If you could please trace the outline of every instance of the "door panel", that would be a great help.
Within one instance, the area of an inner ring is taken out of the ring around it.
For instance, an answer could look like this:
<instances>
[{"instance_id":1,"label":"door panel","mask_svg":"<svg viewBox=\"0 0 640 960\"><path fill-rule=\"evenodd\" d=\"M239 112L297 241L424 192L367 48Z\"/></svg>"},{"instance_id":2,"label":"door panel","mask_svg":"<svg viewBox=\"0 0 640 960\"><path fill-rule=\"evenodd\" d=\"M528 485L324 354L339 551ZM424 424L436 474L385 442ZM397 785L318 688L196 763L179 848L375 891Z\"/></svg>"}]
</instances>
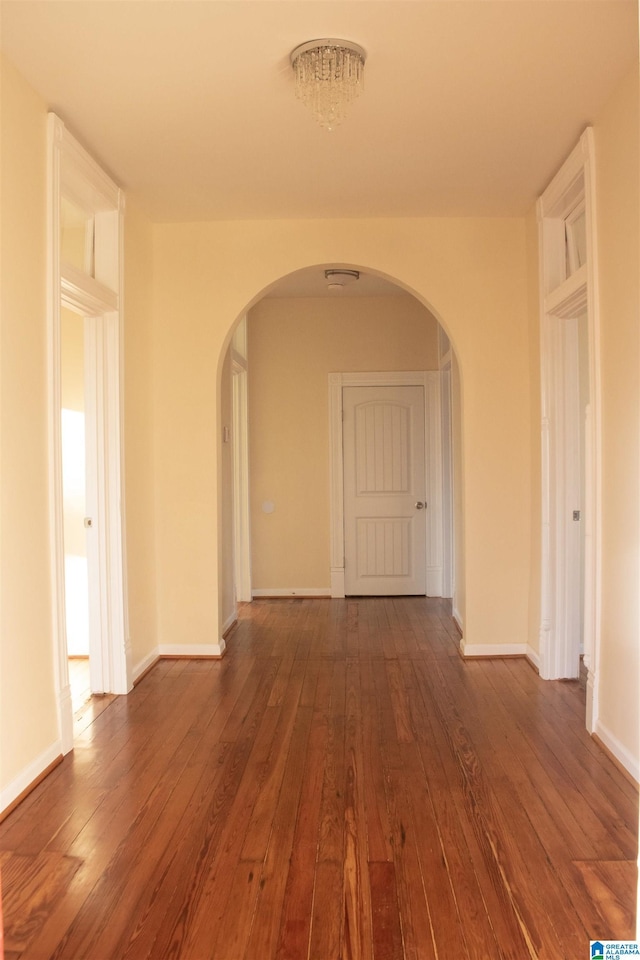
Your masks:
<instances>
[{"instance_id":1,"label":"door panel","mask_svg":"<svg viewBox=\"0 0 640 960\"><path fill-rule=\"evenodd\" d=\"M423 502L425 487L425 447L424 392L422 386L370 387L345 387L343 391L343 407L345 554L345 593L353 595L387 595L424 594L426 590L426 511L415 506Z\"/></svg>"}]
</instances>

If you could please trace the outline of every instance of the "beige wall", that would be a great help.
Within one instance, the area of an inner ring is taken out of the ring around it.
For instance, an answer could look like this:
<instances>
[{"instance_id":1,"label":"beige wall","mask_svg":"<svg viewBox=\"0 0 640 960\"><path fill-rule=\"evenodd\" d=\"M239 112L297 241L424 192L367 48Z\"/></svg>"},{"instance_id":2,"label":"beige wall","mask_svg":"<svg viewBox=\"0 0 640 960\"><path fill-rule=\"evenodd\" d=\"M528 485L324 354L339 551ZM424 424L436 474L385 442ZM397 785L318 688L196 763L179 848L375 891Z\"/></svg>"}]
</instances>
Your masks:
<instances>
[{"instance_id":1,"label":"beige wall","mask_svg":"<svg viewBox=\"0 0 640 960\"><path fill-rule=\"evenodd\" d=\"M124 258L124 472L125 485L129 628L134 669L145 661L157 645L156 552L156 483L153 440L154 365L153 346L153 252L151 224L133 203L128 200L125 217Z\"/></svg>"},{"instance_id":2,"label":"beige wall","mask_svg":"<svg viewBox=\"0 0 640 960\"><path fill-rule=\"evenodd\" d=\"M437 320L412 296L378 298L312 299L262 299L249 314L249 420L251 503L252 580L253 590L284 590L313 589L330 592L329 515L329 436L328 373L341 372L437 369ZM270 515L261 510L264 501L274 502L275 510Z\"/></svg>"},{"instance_id":3,"label":"beige wall","mask_svg":"<svg viewBox=\"0 0 640 960\"><path fill-rule=\"evenodd\" d=\"M529 338L524 221L520 220L413 220L317 221L311 230L306 222L276 221L157 225L154 229L156 263L154 350L157 358L154 435L157 486L158 634L185 643L217 643L221 608L211 587L221 583L217 565L232 561L217 554L217 530L221 528L217 442L212 425L219 424L214 376L219 380L229 332L236 319L261 298L263 291L281 277L304 266L334 262L353 264L396 280L432 309L450 334L458 356L463 398L464 491L465 629L468 644L525 643L528 635L530 540L530 435Z\"/></svg>"},{"instance_id":4,"label":"beige wall","mask_svg":"<svg viewBox=\"0 0 640 960\"><path fill-rule=\"evenodd\" d=\"M36 770L59 753L58 728L54 686L48 540L47 389L45 306L46 250L45 219L46 175L46 106L5 59L1 65L1 206L0 260L2 268L1 319L1 413L0 430L2 474L1 509L0 750L0 786L5 789L30 767Z\"/></svg>"},{"instance_id":5,"label":"beige wall","mask_svg":"<svg viewBox=\"0 0 640 960\"><path fill-rule=\"evenodd\" d=\"M640 723L638 705L640 615L639 611L640 575L639 553L640 539L640 407L639 182L639 129L638 70L633 71L608 103L595 125L597 185L598 247L600 275L603 469L602 478L603 537L602 548L602 610L599 709L600 723L638 763Z\"/></svg>"}]
</instances>

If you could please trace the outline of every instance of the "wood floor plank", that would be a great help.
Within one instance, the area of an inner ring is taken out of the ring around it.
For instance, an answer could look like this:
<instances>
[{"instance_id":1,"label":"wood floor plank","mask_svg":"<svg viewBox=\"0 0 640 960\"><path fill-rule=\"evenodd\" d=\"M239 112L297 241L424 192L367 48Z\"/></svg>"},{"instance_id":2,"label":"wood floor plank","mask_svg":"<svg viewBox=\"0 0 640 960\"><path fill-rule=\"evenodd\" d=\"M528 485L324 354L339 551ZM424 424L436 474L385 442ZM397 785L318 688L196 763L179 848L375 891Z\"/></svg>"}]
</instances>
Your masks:
<instances>
[{"instance_id":1,"label":"wood floor plank","mask_svg":"<svg viewBox=\"0 0 640 960\"><path fill-rule=\"evenodd\" d=\"M574 817L579 815L583 829L598 846L599 856L603 859L623 859L631 857L637 842L637 793L634 802L627 802L619 794L614 802L608 797L606 787L611 779L606 768L613 768L613 764L601 755L593 757L597 748L580 723L573 729L566 721L566 715L555 728L550 722L548 716L536 716L535 725L505 684L503 688L510 713L526 734L530 747L557 783L562 784L565 797L571 798L571 810ZM597 769L590 776L592 766ZM554 691L548 693L553 697Z\"/></svg>"},{"instance_id":2,"label":"wood floor plank","mask_svg":"<svg viewBox=\"0 0 640 960\"><path fill-rule=\"evenodd\" d=\"M346 670L345 713L344 845L343 866L343 885L344 899L343 936L345 958L352 960L372 960L372 931L371 900L367 865L369 858L364 786L365 780L365 763L363 737L361 679L359 662L352 659L347 662Z\"/></svg>"},{"instance_id":3,"label":"wood floor plank","mask_svg":"<svg viewBox=\"0 0 640 960\"><path fill-rule=\"evenodd\" d=\"M43 852L37 855L24 856L8 853L2 855L1 866L3 885L3 912L7 921L4 925L4 944L7 951L22 954L40 931L46 917L65 893L74 875L82 865L79 859L52 853Z\"/></svg>"},{"instance_id":4,"label":"wood floor plank","mask_svg":"<svg viewBox=\"0 0 640 960\"><path fill-rule=\"evenodd\" d=\"M218 847L213 856L207 856L202 865L202 874L197 890L193 896L194 902L189 904L191 917L184 931L184 938L181 949L185 957L206 955L211 942L211 926L219 923L226 911L230 895L228 879L240 861L241 851L256 800L261 788L263 768L271 747L281 708L267 707L265 711L231 809L223 825ZM174 889L181 890L185 885L178 875L172 883L169 905L159 905L158 922L173 929L179 924L179 917L184 908L184 897L172 895ZM199 861L202 855L197 845L198 835L190 828L190 834L194 836L193 858ZM180 869L180 862L176 860L176 868Z\"/></svg>"},{"instance_id":5,"label":"wood floor plank","mask_svg":"<svg viewBox=\"0 0 640 960\"><path fill-rule=\"evenodd\" d=\"M272 742L272 748L266 762L266 767L259 794L256 800L241 854L243 860L259 862L264 859L271 834L274 813L280 793L284 775L289 756L289 749L298 712L298 707L307 661L292 661L291 675L288 679L287 693L281 711L278 726Z\"/></svg>"},{"instance_id":6,"label":"wood floor plank","mask_svg":"<svg viewBox=\"0 0 640 960\"><path fill-rule=\"evenodd\" d=\"M297 811L301 789L301 780L313 715L312 708L305 707L298 711L291 739L291 745L276 808L274 812L272 829L262 871L260 888L245 956L246 960L256 957L274 957L277 951L288 869L290 863Z\"/></svg>"},{"instance_id":7,"label":"wood floor plank","mask_svg":"<svg viewBox=\"0 0 640 960\"><path fill-rule=\"evenodd\" d=\"M466 949L471 960L484 960L487 956L500 955L495 936L459 817L458 811L463 800L463 792L458 778L452 779L443 766L432 738L422 738L419 743L419 754L422 770L416 765L416 775L412 782L412 789L426 781L428 785L429 799L440 838L441 847L445 858L457 915L460 919ZM403 665L406 687L409 696L416 729L425 731L430 729L430 720L425 708L412 661ZM413 757L412 761L415 766L417 758Z\"/></svg>"},{"instance_id":8,"label":"wood floor plank","mask_svg":"<svg viewBox=\"0 0 640 960\"><path fill-rule=\"evenodd\" d=\"M394 855L389 862L394 864L397 896L400 915L404 954L407 960L417 960L423 958L436 958L431 912L416 840L416 832L404 774L399 764L394 762L390 765L385 764L385 789L391 827ZM385 749L385 758L389 752Z\"/></svg>"},{"instance_id":9,"label":"wood floor plank","mask_svg":"<svg viewBox=\"0 0 640 960\"><path fill-rule=\"evenodd\" d=\"M382 760L380 727L381 721L373 676L370 661L362 660L360 669L361 683L360 688L363 732L364 768L364 799L369 857L374 862L393 861L392 836L387 807L384 780L384 772Z\"/></svg>"},{"instance_id":10,"label":"wood floor plank","mask_svg":"<svg viewBox=\"0 0 640 960\"><path fill-rule=\"evenodd\" d=\"M379 960L556 960L578 960L588 949L589 938L632 937L635 905L638 793L584 729L585 682L546 682L523 660L465 661L459 654L459 635L446 600L415 598L291 598L242 604L223 661L160 660L128 697L118 697L86 722L72 753L0 825L0 858L9 960Z\"/></svg>"},{"instance_id":11,"label":"wood floor plank","mask_svg":"<svg viewBox=\"0 0 640 960\"><path fill-rule=\"evenodd\" d=\"M430 771L430 786L437 807L440 795L450 796L456 810L463 838L469 852L490 923L501 955L512 960L537 957L537 950L513 895L513 890L505 871L495 825L487 821L474 785L476 776L466 751L459 751L457 744L459 737L454 735L455 725L459 725L459 721L451 722L441 710L439 696L433 696L431 669L417 662L415 668L420 677L429 725L420 744L422 753L425 749L424 739L436 745L441 765L432 763L431 756L427 755L423 761ZM458 789L451 789L452 783Z\"/></svg>"},{"instance_id":12,"label":"wood floor plank","mask_svg":"<svg viewBox=\"0 0 640 960\"><path fill-rule=\"evenodd\" d=\"M525 926L528 937L538 950L553 955L563 950L557 938L561 936L571 955L579 956L580 946L585 941L586 933L579 919L571 909L566 893L550 863L534 827L518 799L512 785L496 761L493 742L482 741L482 764L478 762L477 746L485 735L481 727L462 724L457 703L448 688L438 703L447 713L447 727L452 733L453 744L483 820L484 828L499 853L501 869L518 914ZM535 888L537 901L550 922L543 924L539 922L533 909L531 892ZM436 668L440 675L441 684L445 681L443 664L439 663Z\"/></svg>"},{"instance_id":13,"label":"wood floor plank","mask_svg":"<svg viewBox=\"0 0 640 960\"><path fill-rule=\"evenodd\" d=\"M308 954L314 891L314 884L326 747L329 731L328 723L322 721L329 701L333 668L330 662L318 662L318 677L311 729L307 748L290 862L282 910L280 931L276 957L280 960L296 960Z\"/></svg>"},{"instance_id":14,"label":"wood floor plank","mask_svg":"<svg viewBox=\"0 0 640 960\"><path fill-rule=\"evenodd\" d=\"M261 881L262 861L256 862L239 861L229 884L229 894L228 907L219 923L211 924L210 934L212 943L211 949L204 955L219 960L237 960L245 955Z\"/></svg>"},{"instance_id":15,"label":"wood floor plank","mask_svg":"<svg viewBox=\"0 0 640 960\"><path fill-rule=\"evenodd\" d=\"M137 943L131 953L131 959L156 953L164 956L179 955L199 957L211 944L211 920L221 917L228 898L228 883L215 870L222 865L232 870L236 861L225 857L230 837L238 840L237 856L246 831L246 826L253 804L248 805L241 788L246 781L252 755L256 750L258 764L271 741L277 709L267 707L271 689L271 681L257 687L252 703L245 707L245 716L240 730L242 734L234 745L218 743L217 748L226 746L221 769L214 785L199 790L197 800L181 824L187 834L183 839L178 832L176 844L166 848L164 856L168 863L167 878L170 882L161 886L171 894L168 902L152 886L151 909L145 930L136 930ZM140 954L140 942L145 935L148 941L153 933L152 953ZM265 673L272 682L276 672L272 669ZM205 751L212 748L205 740L200 747ZM181 850L182 856L176 856L176 850ZM162 912L157 907L162 902Z\"/></svg>"},{"instance_id":16,"label":"wood floor plank","mask_svg":"<svg viewBox=\"0 0 640 960\"><path fill-rule=\"evenodd\" d=\"M404 955L401 927L395 879L395 865L386 861L382 863L373 862L369 866L373 922L374 946L374 954L375 960L396 960Z\"/></svg>"},{"instance_id":17,"label":"wood floor plank","mask_svg":"<svg viewBox=\"0 0 640 960\"><path fill-rule=\"evenodd\" d=\"M341 862L324 860L316 864L311 932L308 956L310 960L326 960L330 957L340 957L342 952L342 896L343 868Z\"/></svg>"},{"instance_id":18,"label":"wood floor plank","mask_svg":"<svg viewBox=\"0 0 640 960\"><path fill-rule=\"evenodd\" d=\"M334 665L329 703L325 715L321 721L327 725L328 733L325 758L317 857L318 861L329 861L342 864L344 845L344 803L343 786L344 782L345 690L345 669L343 661L336 661Z\"/></svg>"},{"instance_id":19,"label":"wood floor plank","mask_svg":"<svg viewBox=\"0 0 640 960\"><path fill-rule=\"evenodd\" d=\"M407 796L407 812L401 824L401 835L398 839L401 846L411 843L415 845L420 863L425 892L432 924L432 934L439 960L469 960L451 874L448 852L444 850L441 835L429 791L423 783L418 749L416 745L401 747L402 768L402 784Z\"/></svg>"},{"instance_id":20,"label":"wood floor plank","mask_svg":"<svg viewBox=\"0 0 640 960\"><path fill-rule=\"evenodd\" d=\"M635 917L629 896L630 891L637 888L638 876L637 861L600 861L578 861L574 865L579 873L591 901L597 905L599 917L592 915L588 923L588 934L590 939L612 939L633 940L636 933Z\"/></svg>"}]
</instances>

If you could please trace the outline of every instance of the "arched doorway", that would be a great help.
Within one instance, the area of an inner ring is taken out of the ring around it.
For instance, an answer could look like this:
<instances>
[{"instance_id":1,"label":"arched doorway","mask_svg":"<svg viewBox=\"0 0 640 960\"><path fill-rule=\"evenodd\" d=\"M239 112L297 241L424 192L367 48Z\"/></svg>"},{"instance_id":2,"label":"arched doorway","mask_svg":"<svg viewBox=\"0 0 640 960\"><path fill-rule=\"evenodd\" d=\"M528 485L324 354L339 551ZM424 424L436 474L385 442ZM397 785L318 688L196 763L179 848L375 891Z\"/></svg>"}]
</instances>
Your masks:
<instances>
[{"instance_id":1,"label":"arched doorway","mask_svg":"<svg viewBox=\"0 0 640 960\"><path fill-rule=\"evenodd\" d=\"M324 264L284 277L255 302L250 313L247 351L252 483L250 521L254 560L251 589L252 596L336 596L336 557L342 548L343 515L334 509L343 480L334 452L343 444L331 431L341 423L331 398L342 395L336 386L336 371L356 369L361 380L386 370L393 378L415 375L416 366L424 368L418 378L424 393L428 422L425 434L426 458L429 462L423 497L429 505L426 567L429 575L422 594L451 597L455 593L454 495L453 435L461 446L461 429L452 430L454 417L460 417L460 402L451 397L459 382L456 359L447 335L433 312L403 287L372 274L358 291L350 288L346 297L329 293L324 285L324 270L333 265ZM230 390L238 401L235 388L243 363L233 336L223 370L220 434L222 439L224 516L241 514L236 501L241 485L229 479L229 463L237 463L235 446L244 444L234 412L229 411L226 395ZM249 599L241 582L238 589L238 555L246 554L249 524L235 526L232 563L225 546L225 570L236 569L235 600ZM221 620L225 630L233 620L227 588ZM232 422L230 456L225 452ZM463 498L457 496L457 508L460 512Z\"/></svg>"}]
</instances>

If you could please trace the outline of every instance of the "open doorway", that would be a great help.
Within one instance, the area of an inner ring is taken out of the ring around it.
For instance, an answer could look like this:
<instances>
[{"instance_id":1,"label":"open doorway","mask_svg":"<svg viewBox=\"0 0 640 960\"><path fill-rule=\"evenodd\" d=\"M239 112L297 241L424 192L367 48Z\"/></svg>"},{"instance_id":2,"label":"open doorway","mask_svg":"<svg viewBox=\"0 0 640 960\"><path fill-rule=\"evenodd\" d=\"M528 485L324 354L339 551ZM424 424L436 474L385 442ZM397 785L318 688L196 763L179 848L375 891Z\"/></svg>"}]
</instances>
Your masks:
<instances>
[{"instance_id":1,"label":"open doorway","mask_svg":"<svg viewBox=\"0 0 640 960\"><path fill-rule=\"evenodd\" d=\"M65 128L59 117L49 114L49 197L48 242L50 287L48 301L49 368L50 478L52 593L58 714L62 753L68 753L73 747L74 730L72 693L69 681L69 653L88 660L91 692L126 693L131 688L124 555L121 416L121 267L123 200L121 192Z\"/></svg>"},{"instance_id":2,"label":"open doorway","mask_svg":"<svg viewBox=\"0 0 640 960\"><path fill-rule=\"evenodd\" d=\"M61 423L64 532L65 623L70 687L73 713L77 713L91 697L90 662L90 619L87 537L87 484L84 341L84 317L64 307L61 310Z\"/></svg>"},{"instance_id":3,"label":"open doorway","mask_svg":"<svg viewBox=\"0 0 640 960\"><path fill-rule=\"evenodd\" d=\"M544 679L575 678L580 675L581 653L586 671L586 727L593 733L598 720L599 614L599 563L601 536L600 472L600 373L597 298L597 250L595 242L594 146L592 129L587 127L579 142L538 201L541 325L541 421L542 511L540 673Z\"/></svg>"},{"instance_id":4,"label":"open doorway","mask_svg":"<svg viewBox=\"0 0 640 960\"><path fill-rule=\"evenodd\" d=\"M424 444L431 469L411 503L413 512L427 522L422 594L451 597L455 581L454 528L451 515L447 524L446 576L441 488L454 480L449 446L446 478L442 469L441 364L438 318L419 300L393 282L359 271L359 280L337 293L323 288L324 264L283 277L251 310L248 318L251 505L252 596L257 597L344 597L344 513L335 508L343 496L342 390L368 383L371 376L378 387L390 377L417 380L423 392L425 413ZM445 433L451 439L451 423L447 421ZM447 499L453 511L453 496Z\"/></svg>"}]
</instances>

